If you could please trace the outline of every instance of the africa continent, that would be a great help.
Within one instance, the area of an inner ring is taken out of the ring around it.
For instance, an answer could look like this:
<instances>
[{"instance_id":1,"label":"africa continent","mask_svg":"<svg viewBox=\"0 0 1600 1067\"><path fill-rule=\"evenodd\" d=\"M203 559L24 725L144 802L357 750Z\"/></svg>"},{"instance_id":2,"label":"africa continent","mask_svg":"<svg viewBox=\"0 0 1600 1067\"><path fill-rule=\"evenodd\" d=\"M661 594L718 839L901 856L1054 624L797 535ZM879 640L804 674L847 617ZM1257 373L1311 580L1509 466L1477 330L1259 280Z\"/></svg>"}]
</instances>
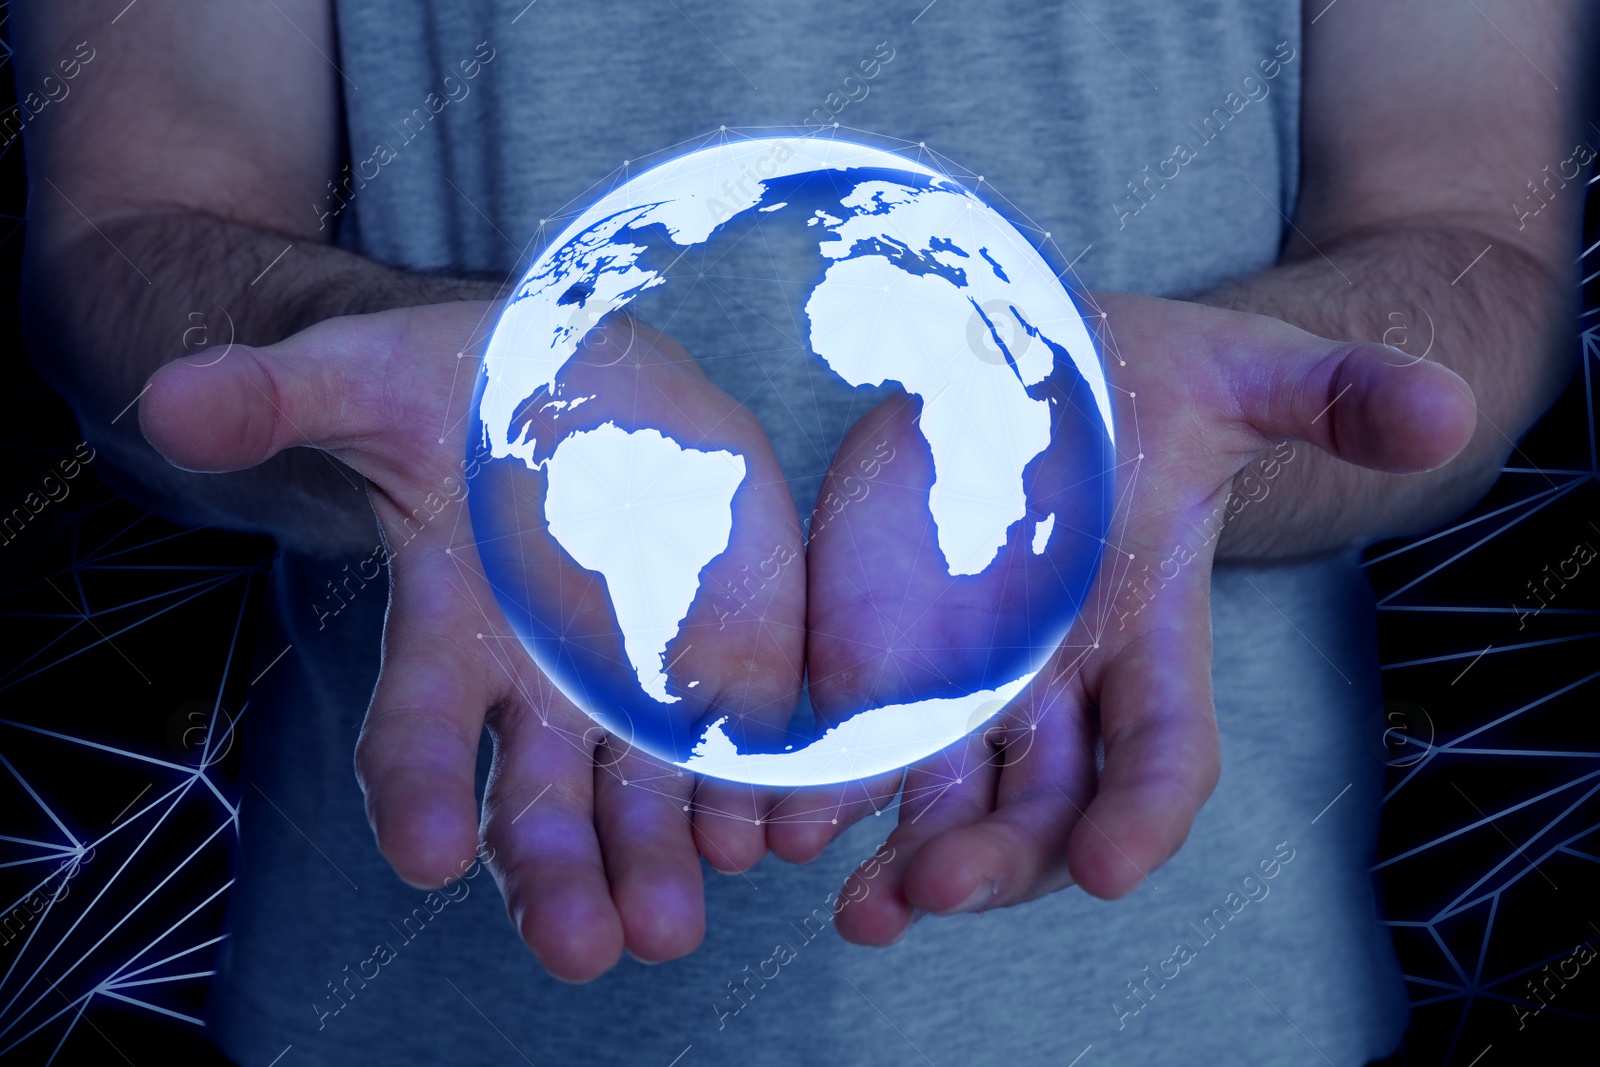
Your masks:
<instances>
[{"instance_id":1,"label":"africa continent","mask_svg":"<svg viewBox=\"0 0 1600 1067\"><path fill-rule=\"evenodd\" d=\"M959 192L870 180L859 184L840 203L851 212L848 220L822 219L837 240L821 244L822 255L834 260L806 303L812 350L849 384L859 386L895 381L923 401L919 427L930 448L935 472L928 503L950 575L971 575L983 572L1006 543L1009 526L1026 516L1025 467L1051 443L1050 405L1025 391L1051 374L1054 354L1018 307L1026 301L987 247L964 248L947 234L975 233L973 199ZM973 345L974 329L985 345Z\"/></svg>"}]
</instances>

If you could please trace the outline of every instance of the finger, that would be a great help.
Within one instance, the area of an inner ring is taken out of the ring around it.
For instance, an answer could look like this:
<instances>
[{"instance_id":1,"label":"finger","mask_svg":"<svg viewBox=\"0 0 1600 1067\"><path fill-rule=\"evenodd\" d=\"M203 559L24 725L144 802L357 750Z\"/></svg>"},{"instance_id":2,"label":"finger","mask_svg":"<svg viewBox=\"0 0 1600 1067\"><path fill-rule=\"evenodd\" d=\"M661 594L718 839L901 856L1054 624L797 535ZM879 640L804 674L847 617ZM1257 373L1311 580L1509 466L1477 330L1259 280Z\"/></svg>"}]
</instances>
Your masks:
<instances>
[{"instance_id":1,"label":"finger","mask_svg":"<svg viewBox=\"0 0 1600 1067\"><path fill-rule=\"evenodd\" d=\"M622 925L626 950L639 959L653 964L690 954L700 943L706 930L702 876L688 809L693 790L693 777L607 737L595 751L595 821L612 898Z\"/></svg>"},{"instance_id":2,"label":"finger","mask_svg":"<svg viewBox=\"0 0 1600 1067\"><path fill-rule=\"evenodd\" d=\"M1477 423L1473 391L1461 377L1438 363L1417 360L1384 344L1324 340L1277 319L1149 298L1102 294L1112 324L1134 347L1166 352L1176 368L1187 369L1188 389L1206 392L1205 382L1215 379L1225 384L1220 395L1190 396L1219 415L1226 411L1255 438L1243 446L1247 452L1286 438L1305 440L1350 463L1393 473L1427 471L1448 462L1469 442ZM1206 362L1222 373L1209 374Z\"/></svg>"},{"instance_id":3,"label":"finger","mask_svg":"<svg viewBox=\"0 0 1600 1067\"><path fill-rule=\"evenodd\" d=\"M756 865L766 854L768 813L777 796L772 790L741 783L702 777L696 787L692 807L694 840L699 851L713 868L725 874L741 873Z\"/></svg>"},{"instance_id":4,"label":"finger","mask_svg":"<svg viewBox=\"0 0 1600 1067\"><path fill-rule=\"evenodd\" d=\"M466 595L440 595L441 589L455 594L461 581L452 558L418 538L402 561L396 561L379 680L356 747L356 768L379 847L400 877L415 885L438 885L473 854L478 840L474 771L484 712L494 695L481 648L467 646L460 637L481 631L472 602Z\"/></svg>"},{"instance_id":5,"label":"finger","mask_svg":"<svg viewBox=\"0 0 1600 1067\"><path fill-rule=\"evenodd\" d=\"M417 447L433 443L413 431L417 425L442 425L453 375L439 369L467 347L487 315L488 304L465 302L325 320L276 344L262 347L231 345L220 358L208 351L197 361L178 359L153 374L140 401L140 425L150 443L177 467L194 471L219 472L253 467L288 447L313 446L333 451L370 478L408 469L416 459L404 445L412 437Z\"/></svg>"},{"instance_id":6,"label":"finger","mask_svg":"<svg viewBox=\"0 0 1600 1067\"><path fill-rule=\"evenodd\" d=\"M1034 687L986 733L1000 745L995 810L976 822L951 828L926 843L909 861L904 876L905 896L917 909L941 915L1017 905L1071 885L1066 843L1095 792L1094 743L1096 726L1069 668L1074 655L1069 651L1061 668L1062 680Z\"/></svg>"},{"instance_id":7,"label":"finger","mask_svg":"<svg viewBox=\"0 0 1600 1067\"><path fill-rule=\"evenodd\" d=\"M600 732L544 679L532 679L518 694L500 704L488 721L497 748L484 808L485 838L495 854L492 865L514 927L548 972L566 982L584 982L600 976L620 959L625 938L622 920L614 903L599 840L596 836L593 751Z\"/></svg>"},{"instance_id":8,"label":"finger","mask_svg":"<svg viewBox=\"0 0 1600 1067\"><path fill-rule=\"evenodd\" d=\"M611 890L595 823L594 750L604 732L585 716L525 657L516 638L488 620L501 620L489 599L473 550L456 550L461 562L457 581L465 581L477 615L456 622L476 624L483 655L491 662L491 710L486 721L496 748L484 801L483 836L493 851L492 867L519 935L553 976L569 982L590 981L617 963L624 945L624 930Z\"/></svg>"},{"instance_id":9,"label":"finger","mask_svg":"<svg viewBox=\"0 0 1600 1067\"><path fill-rule=\"evenodd\" d=\"M839 836L861 819L877 814L891 803L905 778L904 772L895 772L836 785L790 790L780 794L772 805L767 816L767 848L787 862L804 864L815 859Z\"/></svg>"},{"instance_id":10,"label":"finger","mask_svg":"<svg viewBox=\"0 0 1600 1067\"><path fill-rule=\"evenodd\" d=\"M733 683L715 691L702 724L725 715L731 717L742 750L779 751L787 744L803 745L810 739L796 736L788 728L797 700L798 670L791 674L788 667L804 658L804 588L803 583L786 586L792 597L782 612L769 603L759 617L735 621L719 632L703 631L707 653L722 661L723 673L738 671ZM791 792L705 776L699 779L692 808L695 840L711 867L728 874L747 871L765 856L773 836L773 812ZM815 854L797 858L792 853L782 858L801 863ZM793 647L785 649L792 632ZM797 557L796 571L804 565Z\"/></svg>"},{"instance_id":11,"label":"finger","mask_svg":"<svg viewBox=\"0 0 1600 1067\"><path fill-rule=\"evenodd\" d=\"M1188 573L1165 585L1148 613L1104 661L1089 661L1086 682L1088 691L1097 692L1105 762L1094 798L1073 830L1067 846L1068 866L1075 881L1087 892L1109 900L1127 894L1177 851L1187 836L1196 813L1214 788L1220 768L1219 744L1210 685L1210 635L1207 594L1210 567L1198 560Z\"/></svg>"},{"instance_id":12,"label":"finger","mask_svg":"<svg viewBox=\"0 0 1600 1067\"><path fill-rule=\"evenodd\" d=\"M944 832L976 822L993 810L998 773L994 751L984 734L970 736L913 768L907 775L897 825L885 843L893 850L894 861L877 867L865 863L845 883L843 895L846 902L836 917L836 927L844 938L857 944L884 946L899 940L917 917L916 906L905 892L905 875L921 847ZM855 887L869 883L871 891L863 892Z\"/></svg>"},{"instance_id":13,"label":"finger","mask_svg":"<svg viewBox=\"0 0 1600 1067\"><path fill-rule=\"evenodd\" d=\"M272 357L260 350L234 344L224 359L206 367L178 359L154 373L139 404L139 423L148 442L174 465L189 471L220 472L248 468L264 461L289 444L290 427L280 417L279 389L267 367Z\"/></svg>"},{"instance_id":14,"label":"finger","mask_svg":"<svg viewBox=\"0 0 1600 1067\"><path fill-rule=\"evenodd\" d=\"M1302 334L1304 340L1290 359L1237 361L1232 368L1234 392L1247 423L1271 441L1292 438L1307 440L1340 459L1361 466L1394 474L1434 470L1452 459L1469 443L1476 425L1476 406L1470 385L1448 368L1426 361L1401 362L1396 351L1383 345L1331 343Z\"/></svg>"}]
</instances>

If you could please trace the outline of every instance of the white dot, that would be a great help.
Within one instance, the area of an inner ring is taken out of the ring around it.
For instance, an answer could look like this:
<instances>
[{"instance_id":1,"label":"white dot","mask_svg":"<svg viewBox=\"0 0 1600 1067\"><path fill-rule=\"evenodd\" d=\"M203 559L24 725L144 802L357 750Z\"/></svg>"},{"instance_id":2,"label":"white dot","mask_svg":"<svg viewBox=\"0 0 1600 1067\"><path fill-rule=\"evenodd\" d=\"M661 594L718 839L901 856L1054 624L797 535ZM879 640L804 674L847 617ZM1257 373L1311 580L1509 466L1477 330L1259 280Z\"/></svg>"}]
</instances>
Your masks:
<instances>
[{"instance_id":1,"label":"white dot","mask_svg":"<svg viewBox=\"0 0 1600 1067\"><path fill-rule=\"evenodd\" d=\"M686 812L690 810L690 806L686 804L687 805L683 805L682 810L686 811Z\"/></svg>"},{"instance_id":2,"label":"white dot","mask_svg":"<svg viewBox=\"0 0 1600 1067\"><path fill-rule=\"evenodd\" d=\"M832 825L837 825L838 820L835 818L831 820Z\"/></svg>"},{"instance_id":3,"label":"white dot","mask_svg":"<svg viewBox=\"0 0 1600 1067\"><path fill-rule=\"evenodd\" d=\"M1137 458L1141 460L1145 457L1143 453L1139 453L1141 454L1138 454Z\"/></svg>"},{"instance_id":4,"label":"white dot","mask_svg":"<svg viewBox=\"0 0 1600 1067\"><path fill-rule=\"evenodd\" d=\"M1135 398L1137 394L1131 390L1129 394L1130 398Z\"/></svg>"},{"instance_id":5,"label":"white dot","mask_svg":"<svg viewBox=\"0 0 1600 1067\"><path fill-rule=\"evenodd\" d=\"M962 778L958 778L957 780L957 784L961 784L963 783L963 779Z\"/></svg>"},{"instance_id":6,"label":"white dot","mask_svg":"<svg viewBox=\"0 0 1600 1067\"><path fill-rule=\"evenodd\" d=\"M726 125L722 125L718 128L722 131L725 132L727 128Z\"/></svg>"},{"instance_id":7,"label":"white dot","mask_svg":"<svg viewBox=\"0 0 1600 1067\"><path fill-rule=\"evenodd\" d=\"M1044 233L1044 237L1048 239L1052 236L1051 235L1050 231L1045 231Z\"/></svg>"}]
</instances>

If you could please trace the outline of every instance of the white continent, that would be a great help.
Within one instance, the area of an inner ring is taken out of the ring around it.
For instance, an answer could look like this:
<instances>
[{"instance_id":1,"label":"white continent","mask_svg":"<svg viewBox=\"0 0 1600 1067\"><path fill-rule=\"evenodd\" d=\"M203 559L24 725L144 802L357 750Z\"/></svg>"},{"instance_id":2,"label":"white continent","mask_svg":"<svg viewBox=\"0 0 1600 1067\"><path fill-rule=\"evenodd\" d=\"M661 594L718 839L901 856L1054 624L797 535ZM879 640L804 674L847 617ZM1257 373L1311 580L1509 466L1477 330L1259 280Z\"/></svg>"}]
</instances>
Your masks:
<instances>
[{"instance_id":1,"label":"white continent","mask_svg":"<svg viewBox=\"0 0 1600 1067\"><path fill-rule=\"evenodd\" d=\"M545 509L551 535L582 567L600 573L605 579L629 659L645 692L661 703L673 703L682 698L668 694L664 654L696 596L701 568L727 549L732 525L732 497L746 474L744 458L723 450L703 451L685 448L652 428L629 433L609 422L593 430L576 432L563 439L547 462L548 490Z\"/></svg>"},{"instance_id":2,"label":"white continent","mask_svg":"<svg viewBox=\"0 0 1600 1067\"><path fill-rule=\"evenodd\" d=\"M1026 514L1025 466L1050 444L1050 404L1029 397L1025 389L1052 374L1054 354L1030 319L1071 305L1055 286L1010 281L1030 277L1014 266L1001 277L1003 265L1017 262L1012 248L988 249L1007 233L990 209L964 191L872 181L858 184L840 203L852 211L851 218L828 227L837 239L820 245L824 256L835 259L806 303L812 349L852 386L877 385L894 380L923 401L919 427L930 448L935 469L928 502L949 574L971 575L983 572L1006 543L1008 528ZM1001 327L980 325L1010 315L1004 330L1013 342L1002 349ZM992 349L973 347L973 322ZM902 263L925 270L913 274Z\"/></svg>"},{"instance_id":3,"label":"white continent","mask_svg":"<svg viewBox=\"0 0 1600 1067\"><path fill-rule=\"evenodd\" d=\"M949 698L935 698L869 709L841 722L801 750L781 753L741 753L722 728L724 717L707 727L688 760L676 765L693 772L755 785L793 787L866 778L897 769L936 753L996 716L1036 676L1032 671L1000 687Z\"/></svg>"},{"instance_id":4,"label":"white continent","mask_svg":"<svg viewBox=\"0 0 1600 1067\"><path fill-rule=\"evenodd\" d=\"M1039 555L1044 552L1053 531L1056 517L1053 511L1036 525L1031 544L1033 554Z\"/></svg>"}]
</instances>

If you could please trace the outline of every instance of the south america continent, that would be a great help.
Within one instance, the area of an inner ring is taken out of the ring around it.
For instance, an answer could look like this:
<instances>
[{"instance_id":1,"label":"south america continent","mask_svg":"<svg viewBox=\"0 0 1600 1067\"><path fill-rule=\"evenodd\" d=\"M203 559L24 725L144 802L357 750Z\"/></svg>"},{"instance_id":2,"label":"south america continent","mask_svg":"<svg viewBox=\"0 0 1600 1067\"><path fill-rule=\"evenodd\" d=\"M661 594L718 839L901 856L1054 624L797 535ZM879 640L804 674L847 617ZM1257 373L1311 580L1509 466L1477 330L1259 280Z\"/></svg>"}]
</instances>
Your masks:
<instances>
[{"instance_id":1,"label":"south america continent","mask_svg":"<svg viewBox=\"0 0 1600 1067\"><path fill-rule=\"evenodd\" d=\"M704 451L686 448L652 428L629 433L609 421L593 430L576 432L563 439L547 462L548 491L544 510L551 534L579 565L604 577L628 657L646 694L665 704L682 699L668 693L664 656L699 590L701 568L727 549L732 526L732 498L747 473L744 458L724 450Z\"/></svg>"}]
</instances>

